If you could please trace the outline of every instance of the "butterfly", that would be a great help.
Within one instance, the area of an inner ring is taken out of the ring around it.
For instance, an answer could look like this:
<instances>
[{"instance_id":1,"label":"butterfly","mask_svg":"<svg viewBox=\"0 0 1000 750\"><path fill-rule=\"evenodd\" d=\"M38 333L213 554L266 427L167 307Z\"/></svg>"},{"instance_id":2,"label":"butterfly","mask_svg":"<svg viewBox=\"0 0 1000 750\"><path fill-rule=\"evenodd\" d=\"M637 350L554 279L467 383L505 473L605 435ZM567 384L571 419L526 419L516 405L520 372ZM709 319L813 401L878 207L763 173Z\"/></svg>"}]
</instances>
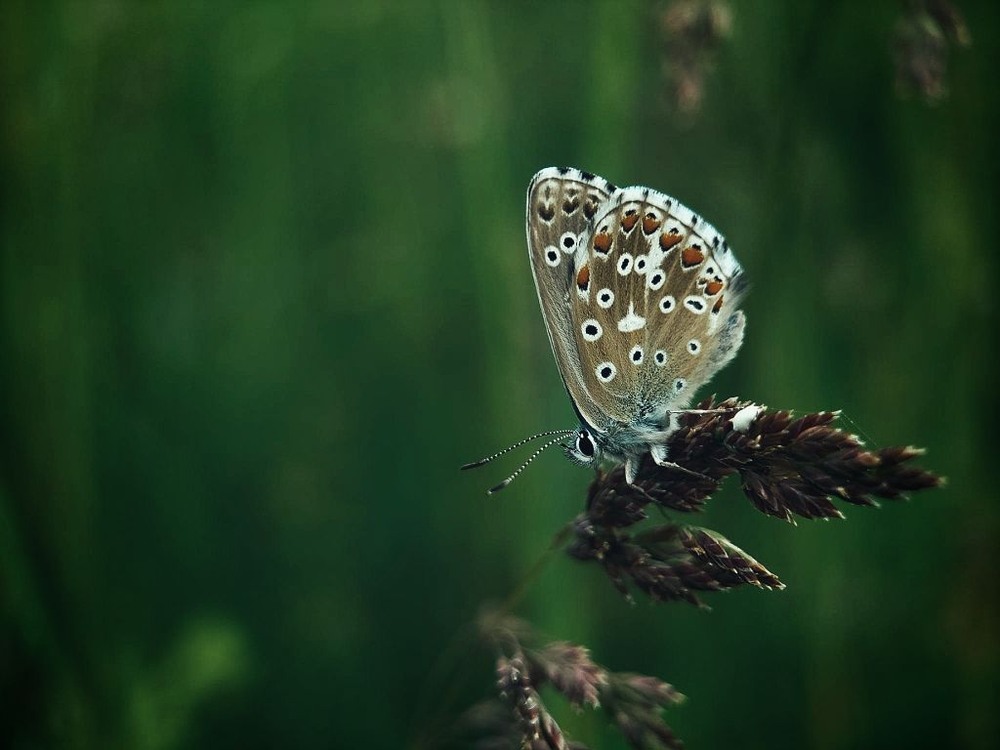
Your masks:
<instances>
[{"instance_id":1,"label":"butterfly","mask_svg":"<svg viewBox=\"0 0 1000 750\"><path fill-rule=\"evenodd\" d=\"M561 441L568 458L581 465L595 467L606 457L624 463L627 482L633 483L641 461L648 452L656 464L682 469L668 459L667 439L677 428L677 413L684 411L696 392L736 355L744 337L745 317L739 306L747 286L743 271L721 233L678 200L644 186L618 187L594 174L575 169L551 167L537 172L527 190L526 220L527 248L539 303L556 364L579 421L578 428L539 433L485 459L463 466L469 468L481 465L535 438L556 435L491 492L504 488L544 449Z\"/></svg>"}]
</instances>

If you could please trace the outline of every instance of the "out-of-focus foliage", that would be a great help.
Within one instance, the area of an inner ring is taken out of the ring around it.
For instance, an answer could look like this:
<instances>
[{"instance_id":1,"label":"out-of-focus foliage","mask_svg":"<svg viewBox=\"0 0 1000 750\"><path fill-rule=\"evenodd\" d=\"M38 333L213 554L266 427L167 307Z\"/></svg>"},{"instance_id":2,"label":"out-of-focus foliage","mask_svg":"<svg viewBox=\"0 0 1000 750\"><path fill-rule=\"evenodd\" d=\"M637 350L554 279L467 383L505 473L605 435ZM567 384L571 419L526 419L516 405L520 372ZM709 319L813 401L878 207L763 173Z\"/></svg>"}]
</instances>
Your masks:
<instances>
[{"instance_id":1,"label":"out-of-focus foliage","mask_svg":"<svg viewBox=\"0 0 1000 750\"><path fill-rule=\"evenodd\" d=\"M462 638L483 601L504 599L581 503L590 476L550 452L499 497L483 497L508 465L460 475L458 465L534 431L574 424L547 345L523 245L523 192L537 168L566 164L673 193L724 231L752 280L745 347L711 389L784 409L843 409L869 443L926 446L924 465L950 477L948 488L878 510L848 508L846 521L785 523L754 513L731 487L697 521L739 542L782 573L785 592L738 591L712 598L713 611L624 604L596 569L554 558L529 585L518 609L548 638L588 644L596 661L616 671L664 676L690 699L670 714L671 727L693 748L991 747L1000 730L999 501L988 466L995 462L998 190L1000 183L1000 6L986 0L959 0L967 42L906 70L945 76L932 101L899 92L901 42L922 41L906 3L712 2L709 31L678 52L668 4L644 1L234 2L17 1L0 10L0 191L0 682L4 746L17 748L404 747L429 738L494 689L494 655ZM598 748L622 742L592 713L556 717L569 735Z\"/></svg>"}]
</instances>

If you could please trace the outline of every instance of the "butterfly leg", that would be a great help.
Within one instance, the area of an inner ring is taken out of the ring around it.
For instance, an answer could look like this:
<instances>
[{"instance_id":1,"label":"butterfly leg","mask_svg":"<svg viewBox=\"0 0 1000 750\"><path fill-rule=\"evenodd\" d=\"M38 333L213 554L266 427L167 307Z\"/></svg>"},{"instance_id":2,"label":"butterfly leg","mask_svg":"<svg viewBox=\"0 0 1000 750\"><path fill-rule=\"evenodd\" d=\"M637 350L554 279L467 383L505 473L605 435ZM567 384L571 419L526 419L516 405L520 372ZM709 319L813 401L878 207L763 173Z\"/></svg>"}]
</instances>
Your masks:
<instances>
[{"instance_id":1,"label":"butterfly leg","mask_svg":"<svg viewBox=\"0 0 1000 750\"><path fill-rule=\"evenodd\" d=\"M652 444L650 447L650 452L654 462L661 467L673 469L701 479L710 479L702 474L689 469L667 459L667 447L662 444Z\"/></svg>"},{"instance_id":2,"label":"butterfly leg","mask_svg":"<svg viewBox=\"0 0 1000 750\"><path fill-rule=\"evenodd\" d=\"M667 446L663 444L650 444L650 452L654 462L658 465L662 466L670 464L667 458L668 453Z\"/></svg>"},{"instance_id":3,"label":"butterfly leg","mask_svg":"<svg viewBox=\"0 0 1000 750\"><path fill-rule=\"evenodd\" d=\"M637 474L639 461L635 457L630 456L625 459L625 477L628 484L633 486Z\"/></svg>"}]
</instances>

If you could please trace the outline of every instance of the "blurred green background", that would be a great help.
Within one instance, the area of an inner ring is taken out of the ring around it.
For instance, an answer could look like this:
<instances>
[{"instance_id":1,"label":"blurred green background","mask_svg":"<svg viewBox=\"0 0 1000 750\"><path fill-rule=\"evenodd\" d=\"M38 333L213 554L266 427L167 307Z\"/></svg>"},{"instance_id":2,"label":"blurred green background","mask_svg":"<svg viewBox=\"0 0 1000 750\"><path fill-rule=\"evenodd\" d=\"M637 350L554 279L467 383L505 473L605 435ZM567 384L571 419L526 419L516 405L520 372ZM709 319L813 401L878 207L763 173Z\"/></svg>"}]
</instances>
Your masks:
<instances>
[{"instance_id":1,"label":"blurred green background","mask_svg":"<svg viewBox=\"0 0 1000 750\"><path fill-rule=\"evenodd\" d=\"M0 691L3 745L16 748L401 747L434 746L460 714L493 691L492 654L459 638L484 602L503 600L583 502L589 476L552 451L499 497L483 496L518 460L461 475L458 466L537 430L574 426L538 311L524 245L523 192L537 168L568 164L677 195L725 232L752 280L747 340L739 357L707 390L795 410L841 408L873 443L927 446L925 465L949 476L949 487L874 511L847 507L846 522L784 524L760 515L729 485L697 522L720 531L784 578L786 592L739 591L711 598L711 614L680 605L625 604L598 570L557 555L542 571L517 609L549 637L584 642L608 668L660 675L690 697L667 718L691 748L991 747L1000 732L998 500L988 465L996 460L997 249L1000 172L1000 6L990 0L960 2L974 43L949 55L946 99L897 95L890 44L902 3L730 2L731 28L704 79L700 112L679 112L666 74L680 47L661 25L666 4L643 2L42 2L18 1L0 10L0 74L3 84L0 285ZM599 718L551 703L565 730L593 747L624 747Z\"/></svg>"}]
</instances>

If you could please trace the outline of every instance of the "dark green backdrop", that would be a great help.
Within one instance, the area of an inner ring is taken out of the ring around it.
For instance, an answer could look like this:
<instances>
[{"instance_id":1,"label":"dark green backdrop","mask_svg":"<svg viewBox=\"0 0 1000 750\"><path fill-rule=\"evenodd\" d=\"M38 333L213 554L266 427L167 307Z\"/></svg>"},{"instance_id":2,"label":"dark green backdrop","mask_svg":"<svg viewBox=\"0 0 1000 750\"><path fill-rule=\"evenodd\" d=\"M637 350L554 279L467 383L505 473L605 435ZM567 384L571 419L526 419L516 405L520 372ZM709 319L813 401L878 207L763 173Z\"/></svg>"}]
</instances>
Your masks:
<instances>
[{"instance_id":1,"label":"dark green backdrop","mask_svg":"<svg viewBox=\"0 0 1000 750\"><path fill-rule=\"evenodd\" d=\"M499 497L483 496L517 461L462 475L457 466L533 431L573 425L538 313L524 246L523 192L541 166L578 165L622 184L643 183L678 196L725 232L752 280L746 345L711 390L795 410L842 408L873 444L913 443L930 449L923 463L949 476L949 487L874 511L849 508L847 521L790 526L760 515L730 486L699 522L721 531L785 579L786 592L740 591L712 598L713 611L623 602L597 570L557 556L533 583L518 610L550 637L584 642L609 668L659 674L690 697L669 719L692 748L990 747L1000 731L997 558L996 388L1000 10L992 0L962 0L974 45L950 56L950 97L935 105L896 95L889 42L899 3L732 2L732 34L719 51L698 117L679 117L668 104L661 65L669 51L651 2L143 2L18 2L0 10L3 168L0 267L0 696L3 745L17 748L404 747L435 719L451 720L493 689L492 655L470 646L428 679L432 664L483 603L507 596L583 500L588 475L551 452ZM566 729L593 747L623 747L598 719L553 707Z\"/></svg>"}]
</instances>

